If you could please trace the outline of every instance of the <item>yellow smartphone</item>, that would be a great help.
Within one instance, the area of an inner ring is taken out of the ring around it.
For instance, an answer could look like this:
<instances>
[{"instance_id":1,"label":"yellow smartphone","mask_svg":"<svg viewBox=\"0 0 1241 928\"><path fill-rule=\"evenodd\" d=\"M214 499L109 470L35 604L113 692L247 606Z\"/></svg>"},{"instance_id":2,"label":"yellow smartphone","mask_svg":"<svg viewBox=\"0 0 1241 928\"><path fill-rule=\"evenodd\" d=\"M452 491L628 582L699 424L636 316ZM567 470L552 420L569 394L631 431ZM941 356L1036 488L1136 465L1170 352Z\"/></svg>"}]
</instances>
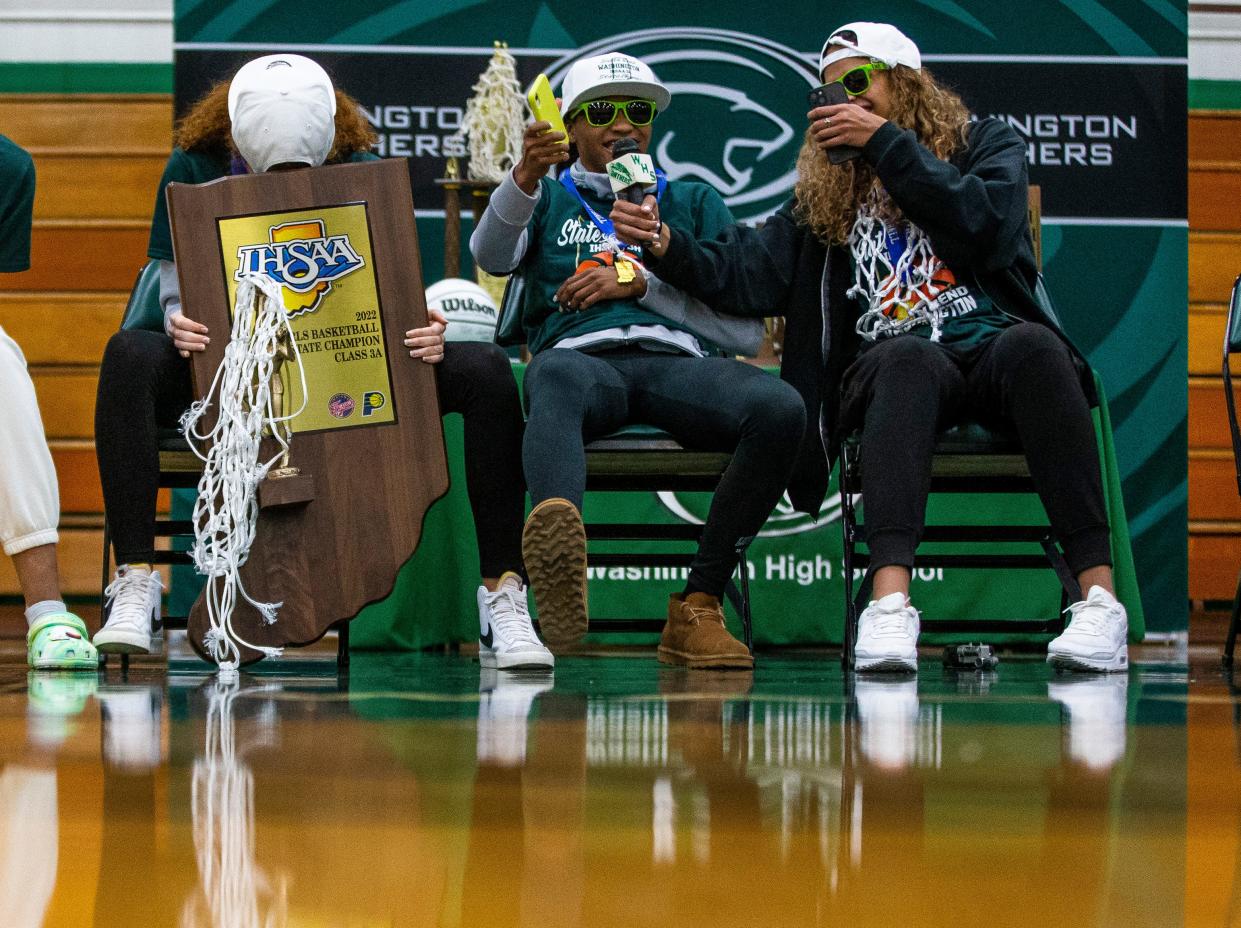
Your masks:
<instances>
[{"instance_id":1,"label":"yellow smartphone","mask_svg":"<svg viewBox=\"0 0 1241 928\"><path fill-rule=\"evenodd\" d=\"M560 132L565 135L565 140L561 143L567 145L567 132L550 84L546 74L540 74L532 84L527 94L527 101L536 121L547 121L550 125L550 131Z\"/></svg>"}]
</instances>

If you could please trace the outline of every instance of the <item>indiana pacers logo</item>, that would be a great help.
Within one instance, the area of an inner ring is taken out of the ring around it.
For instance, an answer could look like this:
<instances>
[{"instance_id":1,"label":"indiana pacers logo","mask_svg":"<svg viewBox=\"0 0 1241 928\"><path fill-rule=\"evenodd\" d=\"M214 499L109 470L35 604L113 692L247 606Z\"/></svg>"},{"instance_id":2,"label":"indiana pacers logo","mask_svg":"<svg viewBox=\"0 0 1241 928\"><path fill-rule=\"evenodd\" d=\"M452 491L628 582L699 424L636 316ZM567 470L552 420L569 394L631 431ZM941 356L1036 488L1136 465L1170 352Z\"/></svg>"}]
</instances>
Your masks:
<instances>
[{"instance_id":1,"label":"indiana pacers logo","mask_svg":"<svg viewBox=\"0 0 1241 928\"><path fill-rule=\"evenodd\" d=\"M261 274L270 277L282 286L286 308L292 316L313 312L331 290L334 282L363 267L366 263L351 245L348 235L328 235L323 220L304 220L270 227L268 243L238 247L238 263L233 278L239 281L248 275Z\"/></svg>"}]
</instances>

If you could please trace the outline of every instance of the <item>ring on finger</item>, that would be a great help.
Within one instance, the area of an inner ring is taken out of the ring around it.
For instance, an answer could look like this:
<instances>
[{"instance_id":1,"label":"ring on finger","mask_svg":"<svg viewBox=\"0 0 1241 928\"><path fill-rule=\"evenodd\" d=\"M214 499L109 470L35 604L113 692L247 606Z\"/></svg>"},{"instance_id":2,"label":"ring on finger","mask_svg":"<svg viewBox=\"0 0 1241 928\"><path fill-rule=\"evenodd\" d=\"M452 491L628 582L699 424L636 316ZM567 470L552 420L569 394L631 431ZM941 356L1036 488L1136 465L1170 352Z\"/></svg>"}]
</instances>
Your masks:
<instances>
[{"instance_id":1,"label":"ring on finger","mask_svg":"<svg viewBox=\"0 0 1241 928\"><path fill-rule=\"evenodd\" d=\"M831 120L830 117L824 117L823 124L824 128L830 128L831 124Z\"/></svg>"}]
</instances>

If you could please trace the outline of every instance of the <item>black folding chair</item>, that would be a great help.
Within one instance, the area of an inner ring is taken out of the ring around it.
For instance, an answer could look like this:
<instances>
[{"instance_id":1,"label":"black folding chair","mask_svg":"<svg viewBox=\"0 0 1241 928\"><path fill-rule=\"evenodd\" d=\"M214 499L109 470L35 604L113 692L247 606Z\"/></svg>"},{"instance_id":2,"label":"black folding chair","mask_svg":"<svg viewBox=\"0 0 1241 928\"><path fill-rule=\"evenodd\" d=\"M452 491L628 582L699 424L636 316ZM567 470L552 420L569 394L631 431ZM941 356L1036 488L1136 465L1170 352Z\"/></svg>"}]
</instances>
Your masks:
<instances>
[{"instance_id":1,"label":"black folding chair","mask_svg":"<svg viewBox=\"0 0 1241 928\"><path fill-rule=\"evenodd\" d=\"M1069 603L1081 600L1081 590L1058 547L1058 540L1048 525L926 525L922 543L1002 544L1010 546L1021 543L1041 548L1041 553L1010 553L982 552L917 554L914 567L958 568L1053 569L1061 585L1061 611L1054 619L1032 621L960 619L922 621L922 630L931 632L1059 634L1065 627L1063 612ZM1023 450L1015 433L994 431L976 422L967 422L942 432L937 439L932 462L931 493L985 493L1024 494L1035 493ZM871 593L873 577L868 554L857 549L866 542L866 527L859 521L854 499L861 489L860 436L854 433L843 441L840 458L840 485L844 546L845 630L841 661L847 668L853 665L858 619ZM1039 277L1034 294L1051 318L1057 318ZM866 569L861 583L855 586L854 569Z\"/></svg>"},{"instance_id":2,"label":"black folding chair","mask_svg":"<svg viewBox=\"0 0 1241 928\"><path fill-rule=\"evenodd\" d=\"M1038 546L1042 553L918 553L914 567L947 568L1053 569L1062 587L1061 612L1050 620L987 620L971 619L923 620L921 629L931 632L1059 634L1064 628L1063 608L1082 597L1079 586L1057 546L1057 541L1049 525L926 525L922 543L996 544ZM967 423L939 434L932 459L931 493L980 493L1027 494L1035 492L1018 438L1013 434L993 432L976 423ZM841 663L851 668L859 616L870 596L874 581L868 553L857 550L866 543L866 527L859 519L854 499L861 489L860 438L854 434L842 444L840 470L846 623ZM855 591L854 569L866 569Z\"/></svg>"},{"instance_id":3,"label":"black folding chair","mask_svg":"<svg viewBox=\"0 0 1241 928\"><path fill-rule=\"evenodd\" d=\"M1222 373L1224 390L1234 457L1238 490L1241 494L1241 428L1238 424L1230 367L1231 353L1241 351L1241 276L1237 277L1232 289L1223 341ZM1239 573L1237 589L1234 595L1228 632L1222 659L1225 666L1231 666L1241 617L1241 573Z\"/></svg>"}]
</instances>

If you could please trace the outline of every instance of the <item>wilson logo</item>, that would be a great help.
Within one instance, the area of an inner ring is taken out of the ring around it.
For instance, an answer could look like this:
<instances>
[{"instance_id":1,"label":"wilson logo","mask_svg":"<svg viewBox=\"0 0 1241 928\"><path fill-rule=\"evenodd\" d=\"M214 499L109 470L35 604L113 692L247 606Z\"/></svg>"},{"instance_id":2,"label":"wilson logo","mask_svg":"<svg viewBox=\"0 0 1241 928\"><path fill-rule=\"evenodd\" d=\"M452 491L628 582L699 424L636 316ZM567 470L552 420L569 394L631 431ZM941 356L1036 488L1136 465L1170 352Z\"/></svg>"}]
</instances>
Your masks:
<instances>
[{"instance_id":1,"label":"wilson logo","mask_svg":"<svg viewBox=\"0 0 1241 928\"><path fill-rule=\"evenodd\" d=\"M323 220L309 220L282 224L270 227L268 243L238 247L238 264L233 276L238 282L246 276L259 274L270 277L283 287L286 307L292 315L315 311L330 290L334 282L363 267L365 263L352 246L347 235L327 235Z\"/></svg>"}]
</instances>

